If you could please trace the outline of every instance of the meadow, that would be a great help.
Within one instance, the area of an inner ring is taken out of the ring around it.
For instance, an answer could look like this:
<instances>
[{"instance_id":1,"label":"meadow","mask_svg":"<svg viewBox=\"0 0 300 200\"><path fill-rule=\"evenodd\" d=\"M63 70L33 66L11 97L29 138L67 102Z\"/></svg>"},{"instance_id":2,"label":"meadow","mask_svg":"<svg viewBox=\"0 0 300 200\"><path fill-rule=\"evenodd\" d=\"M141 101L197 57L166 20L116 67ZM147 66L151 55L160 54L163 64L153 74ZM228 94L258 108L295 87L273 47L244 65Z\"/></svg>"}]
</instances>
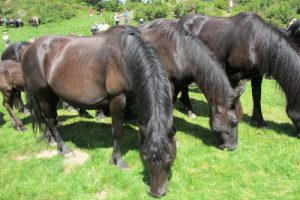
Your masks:
<instances>
[{"instance_id":1,"label":"meadow","mask_svg":"<svg viewBox=\"0 0 300 200\"><path fill-rule=\"evenodd\" d=\"M190 86L190 96L197 115L195 119L189 119L181 104L177 102L174 113L176 129L177 155L167 193L162 199L290 199L300 199L300 140L294 137L295 130L285 112L285 97L283 93L273 80L264 80L262 91L262 107L264 116L269 126L262 128L256 128L250 121L252 107L251 86L248 82L246 91L241 97L244 113L243 118L239 125L239 148L234 152L217 150L217 142L214 134L209 127L209 107L202 93L194 86ZM63 122L63 126L59 127L62 136L69 146L82 156L75 162L68 163L68 159L58 155L51 156L55 151L55 147L49 146L41 140L38 134L34 135L32 131L30 117L18 112L28 131L22 132L15 131L12 127L8 114L4 108L0 105L0 199L127 199L152 199L147 193L149 181L147 169L140 157L139 148L138 130L135 121L126 122L122 144L123 159L129 164L129 169L121 170L109 164L112 151L111 118L107 117L102 123L93 117L87 118L79 117L77 112L59 109L59 117ZM91 35L90 26L94 23L102 20L98 15L90 17L85 12L75 18L53 24L46 24L36 28L26 26L16 29L0 27L0 31L8 30L11 41L14 42L50 34L74 34ZM5 47L1 40L0 45L0 53ZM94 117L95 111L89 111L90 115Z\"/></svg>"}]
</instances>

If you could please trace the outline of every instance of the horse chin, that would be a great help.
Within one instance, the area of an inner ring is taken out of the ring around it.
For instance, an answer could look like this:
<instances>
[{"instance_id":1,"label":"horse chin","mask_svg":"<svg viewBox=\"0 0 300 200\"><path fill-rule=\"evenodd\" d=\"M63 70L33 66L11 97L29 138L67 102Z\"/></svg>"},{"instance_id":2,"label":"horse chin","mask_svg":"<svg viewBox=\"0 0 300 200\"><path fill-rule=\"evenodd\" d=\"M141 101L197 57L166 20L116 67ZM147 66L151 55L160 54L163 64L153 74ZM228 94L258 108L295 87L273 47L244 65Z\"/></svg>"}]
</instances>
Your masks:
<instances>
[{"instance_id":1,"label":"horse chin","mask_svg":"<svg viewBox=\"0 0 300 200\"><path fill-rule=\"evenodd\" d=\"M156 173L151 172L151 168L150 171L150 189L148 193L152 196L158 198L164 196L166 192L168 184L169 172L170 174L169 170L161 170L158 174L156 170Z\"/></svg>"},{"instance_id":2,"label":"horse chin","mask_svg":"<svg viewBox=\"0 0 300 200\"><path fill-rule=\"evenodd\" d=\"M151 197L159 198L163 197L165 195L167 188L168 182L166 179L163 184L160 188L157 189L153 189L151 186L149 192L148 190L149 195L153 196Z\"/></svg>"},{"instance_id":3,"label":"horse chin","mask_svg":"<svg viewBox=\"0 0 300 200\"><path fill-rule=\"evenodd\" d=\"M218 134L219 148L219 149L223 150L228 149L229 151L233 151L237 149L238 145L237 141L233 138L229 134L225 132L222 132Z\"/></svg>"}]
</instances>

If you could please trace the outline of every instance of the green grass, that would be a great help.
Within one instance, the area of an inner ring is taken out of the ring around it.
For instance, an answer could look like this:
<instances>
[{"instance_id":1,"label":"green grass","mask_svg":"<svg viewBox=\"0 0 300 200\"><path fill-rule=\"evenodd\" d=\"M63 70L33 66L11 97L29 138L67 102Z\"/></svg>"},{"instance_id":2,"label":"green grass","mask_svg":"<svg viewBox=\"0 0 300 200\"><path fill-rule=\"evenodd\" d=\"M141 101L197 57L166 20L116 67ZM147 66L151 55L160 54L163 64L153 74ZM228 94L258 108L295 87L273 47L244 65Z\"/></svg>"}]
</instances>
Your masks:
<instances>
[{"instance_id":1,"label":"green grass","mask_svg":"<svg viewBox=\"0 0 300 200\"><path fill-rule=\"evenodd\" d=\"M187 118L185 112L181 111L181 105L178 103L174 112L175 119L174 123L177 129L176 139L178 143L177 157L173 167L173 175L169 185L169 190L164 199L300 199L300 141L293 136L294 129L285 112L285 98L281 91L277 89L274 81L264 80L263 84L262 105L264 116L268 123L266 128L258 129L250 125L250 119L252 108L251 89L248 83L246 92L241 96L244 113L243 121L239 124L239 147L235 152L221 151L216 148L216 139L209 127L209 108L203 95L192 85L190 95L198 117L194 119ZM123 158L129 165L129 169L121 170L108 164L112 152L111 119L107 118L103 124L92 118L88 119L78 117L77 113L59 110L59 116L65 123L59 129L63 138L70 147L86 152L91 156L87 162L67 173L64 170L63 157L58 156L48 159L40 159L33 157L23 160L16 160L21 156L29 156L48 149L54 149L43 142L33 135L29 118L20 113L17 114L25 123L28 130L23 133L16 132L12 127L6 110L0 106L0 112L4 114L3 118L0 122L0 199L135 199L152 199L147 194L149 180L147 171L139 156L138 133L135 123L126 123L122 146ZM90 35L89 26L96 21L98 16L91 17L82 16L72 20L54 24L43 25L37 29L28 27L17 29L11 29L9 33L13 41L26 40L33 36L38 36L52 33L63 34L73 33ZM90 115L94 115L94 111L90 111Z\"/></svg>"}]
</instances>

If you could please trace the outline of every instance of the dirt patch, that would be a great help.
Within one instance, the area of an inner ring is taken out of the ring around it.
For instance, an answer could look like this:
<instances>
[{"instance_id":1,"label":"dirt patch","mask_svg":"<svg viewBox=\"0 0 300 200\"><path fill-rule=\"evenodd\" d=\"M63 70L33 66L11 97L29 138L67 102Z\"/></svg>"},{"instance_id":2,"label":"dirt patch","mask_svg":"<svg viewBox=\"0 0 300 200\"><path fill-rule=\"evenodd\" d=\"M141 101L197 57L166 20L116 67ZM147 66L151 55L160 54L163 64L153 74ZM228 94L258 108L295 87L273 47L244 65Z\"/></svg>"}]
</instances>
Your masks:
<instances>
[{"instance_id":1,"label":"dirt patch","mask_svg":"<svg viewBox=\"0 0 300 200\"><path fill-rule=\"evenodd\" d=\"M100 191L102 192L98 192L96 195L96 200L102 200L106 199L107 193L106 191Z\"/></svg>"},{"instance_id":2,"label":"dirt patch","mask_svg":"<svg viewBox=\"0 0 300 200\"><path fill-rule=\"evenodd\" d=\"M51 158L57 155L58 155L57 150L46 150L41 152L40 152L35 155L34 157L37 158Z\"/></svg>"},{"instance_id":3,"label":"dirt patch","mask_svg":"<svg viewBox=\"0 0 300 200\"><path fill-rule=\"evenodd\" d=\"M17 156L16 156L15 160L17 161L21 161L25 160L30 159L30 156L28 155L19 155Z\"/></svg>"},{"instance_id":4,"label":"dirt patch","mask_svg":"<svg viewBox=\"0 0 300 200\"><path fill-rule=\"evenodd\" d=\"M77 149L73 151L73 152L66 156L65 157L63 163L64 161L64 168L66 173L68 173L73 169L84 164L89 158L90 157L88 153L83 152Z\"/></svg>"}]
</instances>

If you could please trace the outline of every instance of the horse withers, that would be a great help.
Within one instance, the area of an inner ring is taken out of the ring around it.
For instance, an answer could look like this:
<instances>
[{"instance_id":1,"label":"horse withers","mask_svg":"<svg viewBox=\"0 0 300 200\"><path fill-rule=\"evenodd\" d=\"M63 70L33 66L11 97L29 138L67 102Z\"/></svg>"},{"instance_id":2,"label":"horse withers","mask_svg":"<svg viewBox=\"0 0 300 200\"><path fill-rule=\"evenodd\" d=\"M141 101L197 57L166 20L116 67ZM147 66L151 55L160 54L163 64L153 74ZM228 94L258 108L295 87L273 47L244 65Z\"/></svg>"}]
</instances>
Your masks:
<instances>
[{"instance_id":1,"label":"horse withers","mask_svg":"<svg viewBox=\"0 0 300 200\"><path fill-rule=\"evenodd\" d=\"M177 20L157 19L150 23L141 29L143 38L151 43L154 47L163 63L173 87L174 93L173 99L175 100L179 91L183 88L187 89L189 84L196 82L198 86L204 94L210 106L210 124L212 129L217 133L217 137L219 141L219 148L224 149L235 150L238 145L238 122L242 115L242 112L239 101L239 97L245 86L245 82L242 82L241 85L234 90L231 86L227 77L223 72L220 65L213 56L208 48L192 34L190 34L181 27L177 22Z\"/></svg>"},{"instance_id":2,"label":"horse withers","mask_svg":"<svg viewBox=\"0 0 300 200\"><path fill-rule=\"evenodd\" d=\"M171 87L165 72L152 47L140 37L140 33L134 27L116 26L91 37L67 36L46 36L38 39L26 50L22 58L22 68L27 86L27 91L34 108L32 114L35 124L39 125L40 130L45 131L46 136L55 138L58 150L63 155L71 152L62 139L58 131L56 118L57 114L56 107L59 97L73 106L85 109L100 109L104 106L109 106L112 118L113 148L111 163L123 168L128 165L121 159L120 141L123 130L123 119L127 98L133 94L140 109L140 116L139 125L141 132L141 154L148 164L150 173L150 193L154 196L159 197L165 194L172 164L176 155L176 145L174 139L175 132L173 126Z\"/></svg>"},{"instance_id":3,"label":"horse withers","mask_svg":"<svg viewBox=\"0 0 300 200\"><path fill-rule=\"evenodd\" d=\"M26 130L22 122L16 115L13 110L13 106L14 98L16 98L16 92L23 90L24 90L24 82L23 75L21 67L21 64L16 62L12 60L5 60L0 62L0 90L2 94L3 98L3 106L5 107L9 114L14 128L19 131L23 131Z\"/></svg>"}]
</instances>

